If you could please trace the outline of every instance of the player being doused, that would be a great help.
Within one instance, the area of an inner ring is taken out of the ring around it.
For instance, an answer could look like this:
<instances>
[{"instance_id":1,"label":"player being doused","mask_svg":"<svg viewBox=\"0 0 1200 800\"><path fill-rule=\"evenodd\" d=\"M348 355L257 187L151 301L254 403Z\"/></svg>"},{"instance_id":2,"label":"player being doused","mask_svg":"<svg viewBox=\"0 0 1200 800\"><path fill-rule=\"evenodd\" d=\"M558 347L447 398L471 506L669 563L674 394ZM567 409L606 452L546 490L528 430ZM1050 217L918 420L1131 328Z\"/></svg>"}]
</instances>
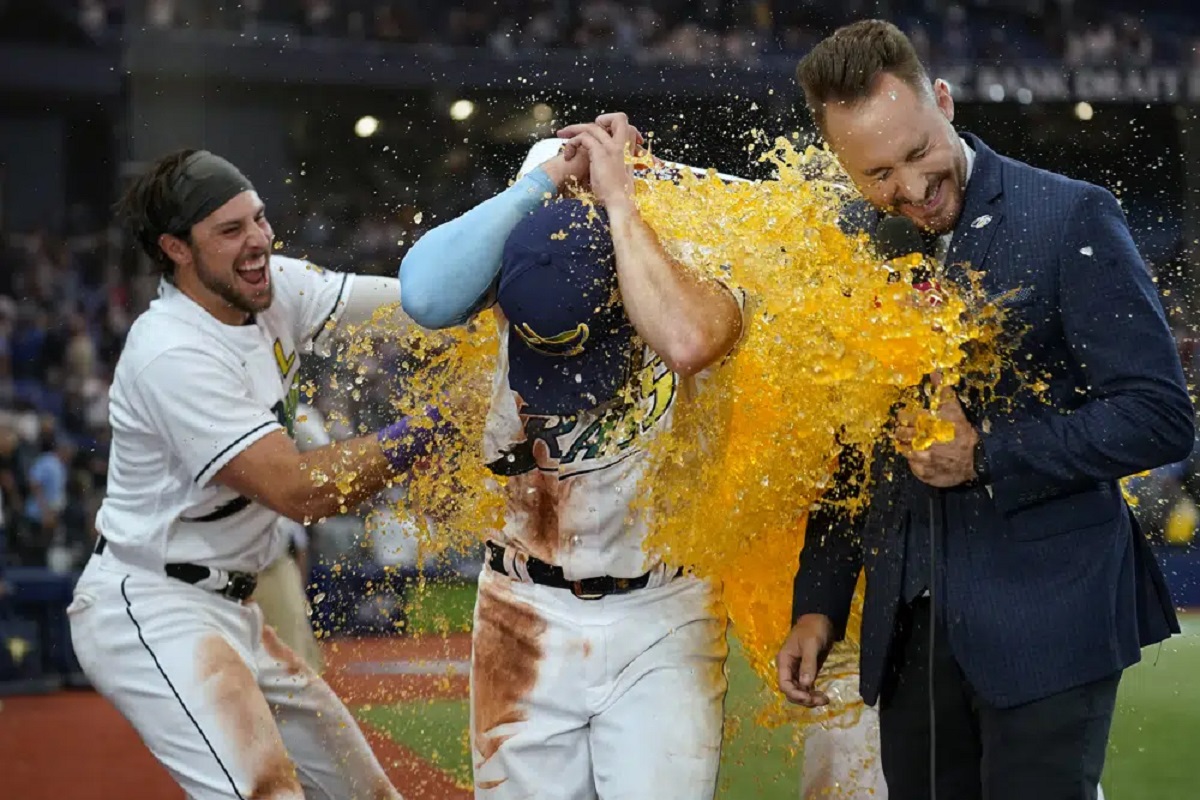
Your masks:
<instances>
[{"instance_id":1,"label":"player being doused","mask_svg":"<svg viewBox=\"0 0 1200 800\"><path fill-rule=\"evenodd\" d=\"M725 693L726 617L712 585L643 550L647 521L629 512L646 460L646 440L670 425L675 404L703 387L705 376L731 352L742 331L744 298L721 282L701 277L669 256L633 202L634 175L625 158L626 148L640 149L641 137L621 113L562 130L563 150L540 163L532 155L521 178L506 191L423 236L406 256L400 271L404 308L418 323L433 329L462 325L490 308L499 327L500 349L483 447L506 499L503 527L488 540L474 617L471 687L471 751L477 798L544 797L552 784L559 798L712 798L720 759Z\"/></svg>"}]
</instances>

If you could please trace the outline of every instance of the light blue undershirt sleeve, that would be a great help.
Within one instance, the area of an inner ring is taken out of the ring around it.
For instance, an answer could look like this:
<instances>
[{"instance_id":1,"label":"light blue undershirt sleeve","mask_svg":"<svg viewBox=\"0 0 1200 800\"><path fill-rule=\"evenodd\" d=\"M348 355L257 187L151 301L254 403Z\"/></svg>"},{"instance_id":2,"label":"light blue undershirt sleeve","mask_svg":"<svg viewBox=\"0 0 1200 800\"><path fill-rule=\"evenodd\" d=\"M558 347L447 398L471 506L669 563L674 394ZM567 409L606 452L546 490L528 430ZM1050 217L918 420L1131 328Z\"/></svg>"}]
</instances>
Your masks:
<instances>
[{"instance_id":1,"label":"light blue undershirt sleeve","mask_svg":"<svg viewBox=\"0 0 1200 800\"><path fill-rule=\"evenodd\" d=\"M519 221L558 190L543 168L539 167L528 173L503 192L456 218L434 228L417 240L402 260L399 271L402 308L418 324L431 330L462 325L491 302L492 289L500 269L505 241Z\"/></svg>"}]
</instances>

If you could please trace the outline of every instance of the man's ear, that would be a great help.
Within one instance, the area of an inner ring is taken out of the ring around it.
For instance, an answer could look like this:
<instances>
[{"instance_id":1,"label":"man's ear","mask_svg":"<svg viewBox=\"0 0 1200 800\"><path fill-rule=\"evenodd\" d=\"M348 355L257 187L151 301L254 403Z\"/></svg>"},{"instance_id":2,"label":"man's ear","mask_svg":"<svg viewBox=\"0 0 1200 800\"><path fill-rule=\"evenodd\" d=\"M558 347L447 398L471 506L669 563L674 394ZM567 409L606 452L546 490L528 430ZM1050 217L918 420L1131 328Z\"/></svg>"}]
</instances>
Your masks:
<instances>
[{"instance_id":1,"label":"man's ear","mask_svg":"<svg viewBox=\"0 0 1200 800\"><path fill-rule=\"evenodd\" d=\"M185 264L190 262L191 258L191 250L188 244L181 238L172 234L166 233L160 235L157 242L161 250L176 264Z\"/></svg>"},{"instance_id":2,"label":"man's ear","mask_svg":"<svg viewBox=\"0 0 1200 800\"><path fill-rule=\"evenodd\" d=\"M953 122L954 116L954 102L950 87L947 81L943 79L937 79L933 84L933 89L935 102L942 114L949 122Z\"/></svg>"}]
</instances>

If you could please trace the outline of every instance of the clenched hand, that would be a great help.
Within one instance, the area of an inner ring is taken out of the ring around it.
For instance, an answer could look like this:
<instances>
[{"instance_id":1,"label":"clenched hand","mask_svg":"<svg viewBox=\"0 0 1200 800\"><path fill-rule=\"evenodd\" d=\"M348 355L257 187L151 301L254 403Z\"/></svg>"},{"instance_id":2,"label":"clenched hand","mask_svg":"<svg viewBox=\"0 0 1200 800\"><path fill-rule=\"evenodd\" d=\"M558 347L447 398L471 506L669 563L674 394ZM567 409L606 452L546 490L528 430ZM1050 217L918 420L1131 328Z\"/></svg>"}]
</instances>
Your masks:
<instances>
[{"instance_id":1,"label":"clenched hand","mask_svg":"<svg viewBox=\"0 0 1200 800\"><path fill-rule=\"evenodd\" d=\"M636 128L630 125L626 115L620 112L602 115L593 123L583 123L569 126L558 131L557 136L568 140L562 153L568 162L584 151L589 162L589 177L592 190L600 202L607 207L633 202L633 174L631 166L626 163L626 153L639 154L643 138Z\"/></svg>"},{"instance_id":2,"label":"clenched hand","mask_svg":"<svg viewBox=\"0 0 1200 800\"><path fill-rule=\"evenodd\" d=\"M896 440L914 475L924 483L939 488L950 488L973 480L976 476L974 464L974 448L980 436L967 418L960 402L952 387L940 387L940 402L937 416L953 425L954 438L947 442L936 442L924 450L913 450L911 446L917 432L912 420L901 418L896 430ZM938 385L937 376L934 376L934 386Z\"/></svg>"}]
</instances>

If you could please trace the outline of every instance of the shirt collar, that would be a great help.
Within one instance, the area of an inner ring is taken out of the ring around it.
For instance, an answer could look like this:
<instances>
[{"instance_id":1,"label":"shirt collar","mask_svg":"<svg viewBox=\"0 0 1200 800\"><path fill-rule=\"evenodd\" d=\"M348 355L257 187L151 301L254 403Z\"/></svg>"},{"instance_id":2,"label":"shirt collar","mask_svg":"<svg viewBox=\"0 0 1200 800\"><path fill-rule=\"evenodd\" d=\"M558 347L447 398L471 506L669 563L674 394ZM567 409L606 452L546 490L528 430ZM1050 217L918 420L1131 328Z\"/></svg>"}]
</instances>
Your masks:
<instances>
[{"instance_id":1,"label":"shirt collar","mask_svg":"<svg viewBox=\"0 0 1200 800\"><path fill-rule=\"evenodd\" d=\"M967 143L965 139L959 136L959 140L964 152L967 161L966 178L964 185L964 198L966 189L972 175L975 162L975 152ZM950 231L938 237L937 241L938 245L938 249L937 258L944 261L948 254L949 247L953 237L953 227Z\"/></svg>"},{"instance_id":2,"label":"shirt collar","mask_svg":"<svg viewBox=\"0 0 1200 800\"><path fill-rule=\"evenodd\" d=\"M967 143L965 139L958 137L966 157L967 165L965 184L969 184L970 179L972 174L975 161L975 152Z\"/></svg>"}]
</instances>

